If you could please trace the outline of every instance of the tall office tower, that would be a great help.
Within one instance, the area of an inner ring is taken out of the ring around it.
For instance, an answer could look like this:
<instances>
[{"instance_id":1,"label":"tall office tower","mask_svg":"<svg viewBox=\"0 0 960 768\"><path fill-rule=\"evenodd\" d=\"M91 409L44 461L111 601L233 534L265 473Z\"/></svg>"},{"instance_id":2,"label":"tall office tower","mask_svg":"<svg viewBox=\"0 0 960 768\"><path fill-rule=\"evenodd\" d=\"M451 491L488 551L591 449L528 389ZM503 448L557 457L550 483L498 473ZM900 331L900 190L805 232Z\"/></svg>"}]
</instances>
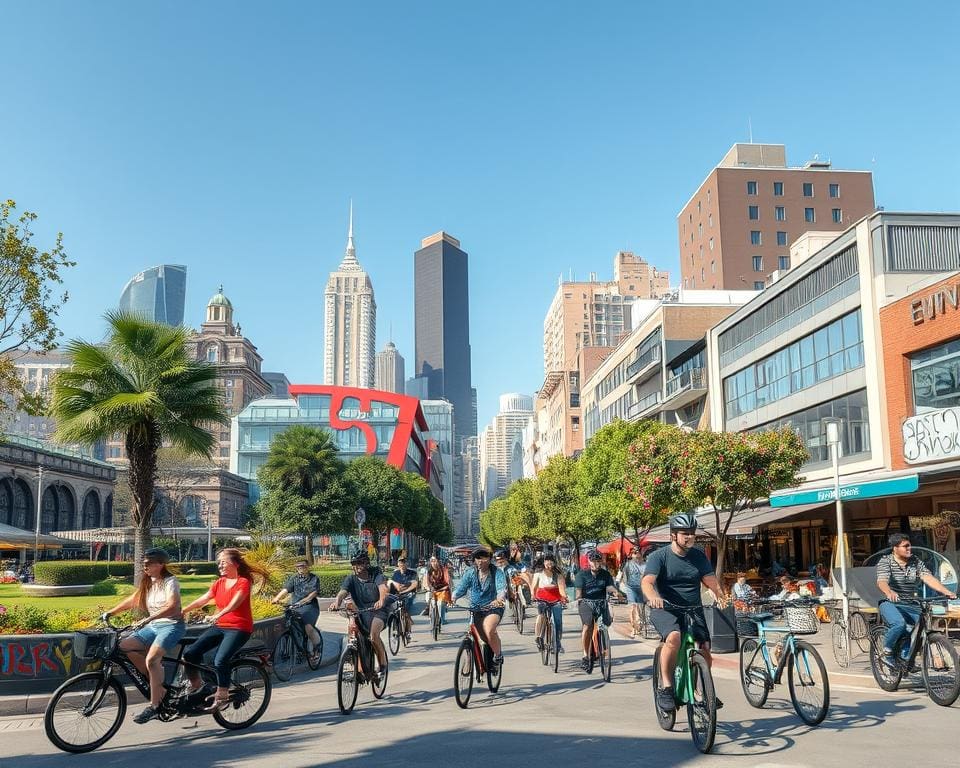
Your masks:
<instances>
[{"instance_id":1,"label":"tall office tower","mask_svg":"<svg viewBox=\"0 0 960 768\"><path fill-rule=\"evenodd\" d=\"M479 531L479 517L483 507L479 479L479 437L473 436L462 439L460 453L455 458L455 470L460 479L455 490L459 495L455 500L455 509L459 510L459 517L455 518L454 531L459 542L475 539Z\"/></svg>"},{"instance_id":2,"label":"tall office tower","mask_svg":"<svg viewBox=\"0 0 960 768\"><path fill-rule=\"evenodd\" d=\"M499 412L485 429L481 439L483 446L481 453L480 480L483 485L483 497L485 505L504 494L511 483L523 477L522 454L522 431L534 414L533 397L516 393L501 395Z\"/></svg>"},{"instance_id":3,"label":"tall office tower","mask_svg":"<svg viewBox=\"0 0 960 768\"><path fill-rule=\"evenodd\" d=\"M763 289L772 274L790 268L790 247L799 236L808 231L845 231L853 222L876 210L871 172L834 169L830 161L813 160L800 167L787 167L785 146L777 144L735 144L702 183L677 216L683 288L695 289Z\"/></svg>"},{"instance_id":4,"label":"tall office tower","mask_svg":"<svg viewBox=\"0 0 960 768\"><path fill-rule=\"evenodd\" d=\"M442 467L442 473L441 478L443 486L442 500L451 523L455 527L454 509L455 491L454 484L455 465L453 447L453 406L446 400L423 400L420 404L429 429L429 438L435 442L441 459Z\"/></svg>"},{"instance_id":5,"label":"tall office tower","mask_svg":"<svg viewBox=\"0 0 960 768\"><path fill-rule=\"evenodd\" d=\"M373 388L375 375L376 304L372 282L357 260L353 237L353 216L351 203L347 246L343 260L336 271L331 272L325 292L324 359L324 383L334 385Z\"/></svg>"},{"instance_id":6,"label":"tall office tower","mask_svg":"<svg viewBox=\"0 0 960 768\"><path fill-rule=\"evenodd\" d=\"M473 416L469 330L468 257L460 247L460 241L444 232L440 232L423 240L421 249L414 254L415 284L415 377L426 377L428 399L445 399L453 404L456 446L464 438L477 434Z\"/></svg>"},{"instance_id":7,"label":"tall office tower","mask_svg":"<svg viewBox=\"0 0 960 768\"><path fill-rule=\"evenodd\" d=\"M383 350L376 355L375 381L375 389L401 394L405 393L405 362L392 341L385 345ZM452 471L448 466L447 471Z\"/></svg>"},{"instance_id":8,"label":"tall office tower","mask_svg":"<svg viewBox=\"0 0 960 768\"><path fill-rule=\"evenodd\" d=\"M161 265L142 271L129 280L122 291L118 306L120 310L138 313L149 320L174 326L182 325L184 317L186 285L186 267L181 265Z\"/></svg>"}]
</instances>

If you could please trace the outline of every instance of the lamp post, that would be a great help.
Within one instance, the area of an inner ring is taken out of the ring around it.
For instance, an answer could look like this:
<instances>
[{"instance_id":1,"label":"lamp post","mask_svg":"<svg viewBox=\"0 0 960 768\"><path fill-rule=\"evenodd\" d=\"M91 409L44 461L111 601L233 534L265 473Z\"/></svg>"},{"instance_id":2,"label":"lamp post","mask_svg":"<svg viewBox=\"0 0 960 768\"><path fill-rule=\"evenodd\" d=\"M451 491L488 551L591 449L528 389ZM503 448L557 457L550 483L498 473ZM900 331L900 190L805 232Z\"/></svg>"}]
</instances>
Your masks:
<instances>
[{"instance_id":1,"label":"lamp post","mask_svg":"<svg viewBox=\"0 0 960 768\"><path fill-rule=\"evenodd\" d=\"M207 533L207 560L212 562L213 558L212 520L210 512L210 505L208 501L205 497L201 497L201 505L204 511L206 521Z\"/></svg>"},{"instance_id":2,"label":"lamp post","mask_svg":"<svg viewBox=\"0 0 960 768\"><path fill-rule=\"evenodd\" d=\"M38 464L38 486L36 512L35 531L35 538L33 554L34 573L36 573L35 569L38 556L42 503L42 477L43 469L42 465Z\"/></svg>"},{"instance_id":3,"label":"lamp post","mask_svg":"<svg viewBox=\"0 0 960 768\"><path fill-rule=\"evenodd\" d=\"M842 447L840 434L841 420L835 418L823 419L826 429L826 436L827 442L830 447L833 470L836 519L837 533L838 537L837 550L839 565L842 596L842 608L845 622L849 628L849 602L847 588L846 555L846 548L842 502L840 491L839 468L839 460ZM848 658L849 656L849 632L845 633Z\"/></svg>"}]
</instances>

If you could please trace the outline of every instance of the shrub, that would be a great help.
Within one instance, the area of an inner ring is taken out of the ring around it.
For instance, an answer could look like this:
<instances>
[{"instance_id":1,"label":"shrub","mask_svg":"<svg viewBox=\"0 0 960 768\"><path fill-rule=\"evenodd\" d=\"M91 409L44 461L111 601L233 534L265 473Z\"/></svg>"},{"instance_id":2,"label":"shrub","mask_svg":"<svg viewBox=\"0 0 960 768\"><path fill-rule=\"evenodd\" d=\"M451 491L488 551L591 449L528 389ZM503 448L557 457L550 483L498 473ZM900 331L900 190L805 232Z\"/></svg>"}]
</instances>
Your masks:
<instances>
[{"instance_id":1,"label":"shrub","mask_svg":"<svg viewBox=\"0 0 960 768\"><path fill-rule=\"evenodd\" d=\"M43 585L56 586L91 584L102 581L110 576L133 577L133 563L129 562L91 561L41 561L36 564L34 568L36 583Z\"/></svg>"},{"instance_id":2,"label":"shrub","mask_svg":"<svg viewBox=\"0 0 960 768\"><path fill-rule=\"evenodd\" d=\"M314 571L318 576L320 584L319 592L318 596L322 598L330 597L334 597L339 590L344 578L352 573L352 569L341 570L323 569L318 572Z\"/></svg>"},{"instance_id":3,"label":"shrub","mask_svg":"<svg viewBox=\"0 0 960 768\"><path fill-rule=\"evenodd\" d=\"M273 604L268 600L255 596L251 599L252 616L254 620L258 620L277 617L282 614L282 607Z\"/></svg>"},{"instance_id":4,"label":"shrub","mask_svg":"<svg viewBox=\"0 0 960 768\"><path fill-rule=\"evenodd\" d=\"M30 634L41 633L45 632L47 614L43 609L30 605L17 605L0 612L0 633L7 634Z\"/></svg>"},{"instance_id":5,"label":"shrub","mask_svg":"<svg viewBox=\"0 0 960 768\"><path fill-rule=\"evenodd\" d=\"M204 561L185 561L183 562L171 562L169 566L171 571L178 574L186 574L190 573L198 575L208 575L217 576L219 575L216 562Z\"/></svg>"}]
</instances>

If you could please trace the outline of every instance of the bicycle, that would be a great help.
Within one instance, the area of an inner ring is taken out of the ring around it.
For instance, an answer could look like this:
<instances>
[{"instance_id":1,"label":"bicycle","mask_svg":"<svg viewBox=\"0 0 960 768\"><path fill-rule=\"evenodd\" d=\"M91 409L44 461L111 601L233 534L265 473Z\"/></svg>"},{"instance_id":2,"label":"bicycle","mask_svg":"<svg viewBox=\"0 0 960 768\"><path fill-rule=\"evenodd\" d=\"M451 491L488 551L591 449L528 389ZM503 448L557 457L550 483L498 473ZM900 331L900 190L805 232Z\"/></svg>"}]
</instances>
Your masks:
<instances>
[{"instance_id":1,"label":"bicycle","mask_svg":"<svg viewBox=\"0 0 960 768\"><path fill-rule=\"evenodd\" d=\"M916 656L922 652L921 674L928 696L938 705L951 706L960 695L960 675L958 671L958 652L946 635L929 627L934 603L946 603L949 598L919 598L899 601L920 606L920 616L908 634L900 636L893 651L895 668L888 667L883 661L886 625L880 621L871 632L870 659L873 675L879 687L888 692L896 691L903 677L916 672Z\"/></svg>"},{"instance_id":2,"label":"bicycle","mask_svg":"<svg viewBox=\"0 0 960 768\"><path fill-rule=\"evenodd\" d=\"M428 613L431 623L431 631L434 641L439 640L441 627L441 618L440 601L436 595L443 594L446 590L435 591L431 589L431 593L428 604Z\"/></svg>"},{"instance_id":3,"label":"bicycle","mask_svg":"<svg viewBox=\"0 0 960 768\"><path fill-rule=\"evenodd\" d=\"M341 608L346 613L348 620L348 628L346 641L338 663L337 682L338 705L342 714L350 714L355 707L360 685L370 683L372 693L377 700L382 699L385 694L388 672L388 665L385 655L383 667L377 671L376 667L378 662L372 641L360 628L357 619L358 613L376 610L372 608L359 610L352 608L347 609Z\"/></svg>"},{"instance_id":4,"label":"bicycle","mask_svg":"<svg viewBox=\"0 0 960 768\"><path fill-rule=\"evenodd\" d=\"M74 633L73 652L78 659L103 662L100 669L81 673L70 678L57 688L47 705L44 714L44 726L47 737L58 749L72 753L85 753L99 748L115 735L123 721L127 707L127 693L122 680L124 673L148 701L150 697L150 682L119 647L120 636L133 626L118 627L106 620L106 630L82 630ZM268 668L269 654L264 646L242 648L230 661L229 703L223 708L208 709L206 698L190 692L190 683L186 676L186 669L198 671L205 683L216 686L216 674L212 666L185 661L182 657L185 648L197 638L182 638L177 656L162 658L165 663L175 665L174 683L164 684L165 692L158 709L158 718L165 723L186 716L211 715L220 726L229 730L248 728L258 721L270 703L272 688Z\"/></svg>"},{"instance_id":5,"label":"bicycle","mask_svg":"<svg viewBox=\"0 0 960 768\"><path fill-rule=\"evenodd\" d=\"M527 603L524 591L526 583L522 576L513 576L512 583L513 595L511 602L513 613L513 619L519 635L522 635L526 614Z\"/></svg>"},{"instance_id":6,"label":"bicycle","mask_svg":"<svg viewBox=\"0 0 960 768\"><path fill-rule=\"evenodd\" d=\"M716 734L716 693L711 671L706 659L697 647L695 638L689 628L688 618L691 614L702 611L702 607L689 607L679 606L663 601L664 608L682 612L684 628L681 637L681 644L678 651L673 690L676 706L686 705L687 715L693 741L698 750L703 753L709 753L713 746ZM654 703L660 727L668 731L672 730L676 717L676 709L669 711L662 710L657 701L657 692L662 686L660 659L664 646L662 641L656 649L653 659L653 681Z\"/></svg>"},{"instance_id":7,"label":"bicycle","mask_svg":"<svg viewBox=\"0 0 960 768\"><path fill-rule=\"evenodd\" d=\"M610 682L612 673L612 653L608 628L604 622L605 610L608 602L606 598L596 600L583 598L592 608L594 621L593 630L591 636L591 648L588 663L588 674L592 674L595 662L599 661L601 676L606 682Z\"/></svg>"},{"instance_id":8,"label":"bicycle","mask_svg":"<svg viewBox=\"0 0 960 768\"><path fill-rule=\"evenodd\" d=\"M308 640L302 615L292 607L287 604L284 608L284 615L285 631L278 637L271 655L272 669L278 680L285 682L291 678L295 664L305 659L310 669L314 671L319 668L322 658L323 643L322 634L318 631L320 642L315 645L311 651L308 647Z\"/></svg>"},{"instance_id":9,"label":"bicycle","mask_svg":"<svg viewBox=\"0 0 960 768\"><path fill-rule=\"evenodd\" d=\"M476 625L476 614L493 606L492 605L466 608L454 605L449 608L454 609L467 610L471 613L467 630L460 644L455 658L454 687L456 703L462 708L467 708L472 692L475 677L478 683L482 681L485 675L488 689L492 693L496 693L499 689L502 677L502 663L498 664L494 662L492 650L484 637L481 629Z\"/></svg>"},{"instance_id":10,"label":"bicycle","mask_svg":"<svg viewBox=\"0 0 960 768\"><path fill-rule=\"evenodd\" d=\"M770 611L745 614L758 635L744 639L740 653L740 673L741 685L748 703L755 708L763 707L773 686L780 684L785 669L792 704L799 717L809 726L817 726L825 719L830 701L829 680L823 660L812 645L795 637L801 634L815 634L818 630L818 620L811 607L817 605L817 601L792 601L782 604L786 622L786 626L776 626L766 623L775 616ZM779 648L779 658L773 660L767 640L767 633L783 634L775 649Z\"/></svg>"},{"instance_id":11,"label":"bicycle","mask_svg":"<svg viewBox=\"0 0 960 768\"><path fill-rule=\"evenodd\" d=\"M535 599L538 609L544 606L547 610L542 614L545 618L542 628L537 636L537 643L540 650L543 666L550 666L552 659L553 671L557 674L559 666L559 641L552 609L555 604Z\"/></svg>"},{"instance_id":12,"label":"bicycle","mask_svg":"<svg viewBox=\"0 0 960 768\"><path fill-rule=\"evenodd\" d=\"M401 644L405 647L409 646L410 638L406 630L406 619L408 612L404 595L399 595L393 610L388 617L387 624L389 646L391 655L396 656L399 652Z\"/></svg>"},{"instance_id":13,"label":"bicycle","mask_svg":"<svg viewBox=\"0 0 960 768\"><path fill-rule=\"evenodd\" d=\"M650 606L645 600L639 604L638 609L639 624L637 628L637 636L643 639L656 639L658 636L657 631L650 618Z\"/></svg>"},{"instance_id":14,"label":"bicycle","mask_svg":"<svg viewBox=\"0 0 960 768\"><path fill-rule=\"evenodd\" d=\"M829 608L832 622L832 646L835 660L840 668L847 668L850 660L848 639L855 642L860 651L864 653L868 651L870 634L867 617L863 613L853 607L856 601L850 601L851 607L849 621L844 614L842 608L842 601L836 599Z\"/></svg>"}]
</instances>

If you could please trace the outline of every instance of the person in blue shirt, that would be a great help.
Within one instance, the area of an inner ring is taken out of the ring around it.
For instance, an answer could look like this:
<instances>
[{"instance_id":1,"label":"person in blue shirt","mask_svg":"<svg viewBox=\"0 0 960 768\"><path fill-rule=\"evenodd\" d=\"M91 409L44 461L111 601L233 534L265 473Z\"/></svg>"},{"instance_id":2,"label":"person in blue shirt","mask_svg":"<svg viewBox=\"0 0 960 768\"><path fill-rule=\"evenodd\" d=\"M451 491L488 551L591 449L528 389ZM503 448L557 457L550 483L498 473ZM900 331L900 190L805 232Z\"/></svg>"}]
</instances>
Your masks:
<instances>
[{"instance_id":1,"label":"person in blue shirt","mask_svg":"<svg viewBox=\"0 0 960 768\"><path fill-rule=\"evenodd\" d=\"M397 560L397 568L390 579L389 586L390 592L404 602L406 609L404 630L407 642L410 642L413 625L413 605L418 585L418 576L416 571L407 567L407 559L404 555Z\"/></svg>"},{"instance_id":2,"label":"person in blue shirt","mask_svg":"<svg viewBox=\"0 0 960 768\"><path fill-rule=\"evenodd\" d=\"M503 570L491 565L491 552L482 546L473 551L474 566L466 571L453 592L453 599L457 600L467 595L474 613L472 619L478 626L494 654L494 664L499 666L502 662L501 644L497 629L504 612L504 603L507 591L507 578Z\"/></svg>"}]
</instances>

